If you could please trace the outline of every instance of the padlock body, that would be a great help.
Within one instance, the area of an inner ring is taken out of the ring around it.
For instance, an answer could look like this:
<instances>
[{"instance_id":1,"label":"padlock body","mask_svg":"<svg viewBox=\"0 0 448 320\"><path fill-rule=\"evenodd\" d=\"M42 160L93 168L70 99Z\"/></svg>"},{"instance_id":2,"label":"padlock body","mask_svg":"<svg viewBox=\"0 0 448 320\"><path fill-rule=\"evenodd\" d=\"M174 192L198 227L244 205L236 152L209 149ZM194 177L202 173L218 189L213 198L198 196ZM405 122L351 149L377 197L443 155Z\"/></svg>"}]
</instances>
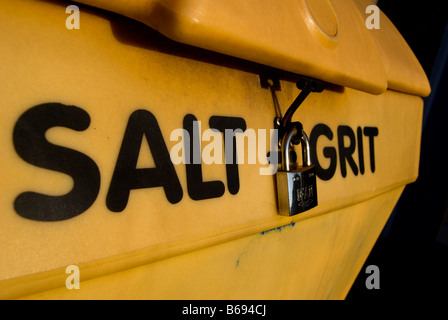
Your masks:
<instances>
[{"instance_id":1,"label":"padlock body","mask_svg":"<svg viewBox=\"0 0 448 320\"><path fill-rule=\"evenodd\" d=\"M317 198L317 191L315 167L314 165L306 167L298 167L297 169L290 171L279 171L276 173L277 187L279 214L285 216L292 216L308 210L318 205Z\"/></svg>"}]
</instances>

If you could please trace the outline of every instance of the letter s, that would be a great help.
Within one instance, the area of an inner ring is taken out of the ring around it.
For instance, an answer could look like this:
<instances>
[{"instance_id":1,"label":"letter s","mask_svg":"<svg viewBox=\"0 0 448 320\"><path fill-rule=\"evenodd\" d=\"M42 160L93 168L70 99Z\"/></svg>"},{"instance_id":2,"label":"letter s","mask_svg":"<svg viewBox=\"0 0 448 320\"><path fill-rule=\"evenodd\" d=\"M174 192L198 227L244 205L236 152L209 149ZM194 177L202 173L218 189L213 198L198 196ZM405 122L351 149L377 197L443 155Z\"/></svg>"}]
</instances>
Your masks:
<instances>
[{"instance_id":1,"label":"letter s","mask_svg":"<svg viewBox=\"0 0 448 320\"><path fill-rule=\"evenodd\" d=\"M15 126L13 134L13 141L16 151L21 158L32 165L64 173L72 177L74 181L73 189L67 194L60 196L53 196L32 192L21 193L15 200L14 207L17 213L24 218L40 221L59 221L72 218L86 211L96 199L100 186L100 173L98 167L92 159L77 151L49 143L45 138L45 134L48 129L57 126L66 127L78 131L86 130L90 124L90 118L87 112L80 108L73 106L69 106L58 103L46 103L31 108L21 115Z\"/></svg>"}]
</instances>

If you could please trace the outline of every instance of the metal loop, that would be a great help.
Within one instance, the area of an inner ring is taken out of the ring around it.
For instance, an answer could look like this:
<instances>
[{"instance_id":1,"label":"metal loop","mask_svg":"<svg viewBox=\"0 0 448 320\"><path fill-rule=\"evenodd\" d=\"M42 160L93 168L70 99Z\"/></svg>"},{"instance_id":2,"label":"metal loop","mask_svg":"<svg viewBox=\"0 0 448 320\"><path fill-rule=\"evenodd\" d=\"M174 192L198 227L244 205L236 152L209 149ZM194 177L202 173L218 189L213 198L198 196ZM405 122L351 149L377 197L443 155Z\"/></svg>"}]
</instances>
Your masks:
<instances>
[{"instance_id":1,"label":"metal loop","mask_svg":"<svg viewBox=\"0 0 448 320\"><path fill-rule=\"evenodd\" d=\"M289 146L291 142L292 137L296 135L298 132L296 127L292 127L286 134L284 134L281 145L282 151L282 163L281 170L286 171L290 171L290 163L289 150Z\"/></svg>"},{"instance_id":2,"label":"metal loop","mask_svg":"<svg viewBox=\"0 0 448 320\"><path fill-rule=\"evenodd\" d=\"M311 159L309 138L303 128L298 129L298 128L294 126L289 129L284 135L281 143L282 153L282 157L281 170L286 171L290 171L290 156L289 147L292 142L293 137L299 133L299 129L301 135L300 140L302 144L302 156L303 166L307 167L312 165Z\"/></svg>"},{"instance_id":3,"label":"metal loop","mask_svg":"<svg viewBox=\"0 0 448 320\"><path fill-rule=\"evenodd\" d=\"M302 128L301 132L302 154L303 166L311 166L311 164L310 145L308 137L304 130Z\"/></svg>"},{"instance_id":4,"label":"metal loop","mask_svg":"<svg viewBox=\"0 0 448 320\"><path fill-rule=\"evenodd\" d=\"M288 109L283 117L280 122L280 126L285 128L291 122L293 115L298 108L311 92L315 92L319 93L323 91L324 87L323 82L315 79L304 77L302 76L299 80L296 85L301 91L297 98L296 98Z\"/></svg>"}]
</instances>

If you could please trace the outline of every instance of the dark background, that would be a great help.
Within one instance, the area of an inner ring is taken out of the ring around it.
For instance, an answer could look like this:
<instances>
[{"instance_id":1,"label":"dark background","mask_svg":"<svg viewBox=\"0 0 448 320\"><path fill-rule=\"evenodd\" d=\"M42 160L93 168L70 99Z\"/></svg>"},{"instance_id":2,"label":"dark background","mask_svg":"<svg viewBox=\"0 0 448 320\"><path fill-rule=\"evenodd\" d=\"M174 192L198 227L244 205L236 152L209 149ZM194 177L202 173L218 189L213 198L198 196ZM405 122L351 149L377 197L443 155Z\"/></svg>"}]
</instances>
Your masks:
<instances>
[{"instance_id":1,"label":"dark background","mask_svg":"<svg viewBox=\"0 0 448 320\"><path fill-rule=\"evenodd\" d=\"M408 43L420 62L430 80L432 91L430 96L425 99L419 173L419 177L416 182L407 186L347 297L348 300L368 300L373 299L400 300L404 298L421 299L448 299L448 138L448 12L446 0L379 0L378 5L394 24ZM380 288L368 290L365 284L367 278L366 269L367 265L378 265L380 272Z\"/></svg>"}]
</instances>

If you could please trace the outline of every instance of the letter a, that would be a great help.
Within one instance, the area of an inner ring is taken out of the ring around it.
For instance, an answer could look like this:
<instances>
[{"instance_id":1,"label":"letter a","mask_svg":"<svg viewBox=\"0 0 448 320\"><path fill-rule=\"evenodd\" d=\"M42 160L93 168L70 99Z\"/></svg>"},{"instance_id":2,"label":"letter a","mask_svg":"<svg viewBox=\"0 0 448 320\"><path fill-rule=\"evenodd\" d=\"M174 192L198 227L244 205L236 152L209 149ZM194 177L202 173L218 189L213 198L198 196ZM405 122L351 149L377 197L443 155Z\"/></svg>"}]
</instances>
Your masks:
<instances>
[{"instance_id":1,"label":"letter a","mask_svg":"<svg viewBox=\"0 0 448 320\"><path fill-rule=\"evenodd\" d=\"M366 274L370 274L367 278L365 284L366 284L366 288L370 290L373 289L380 289L380 272L378 266L374 265L368 265L366 269Z\"/></svg>"},{"instance_id":2,"label":"letter a","mask_svg":"<svg viewBox=\"0 0 448 320\"><path fill-rule=\"evenodd\" d=\"M66 12L67 14L71 13L71 14L66 20L66 28L70 30L73 29L80 29L80 14L78 6L74 5L71 5L66 8Z\"/></svg>"},{"instance_id":3,"label":"letter a","mask_svg":"<svg viewBox=\"0 0 448 320\"><path fill-rule=\"evenodd\" d=\"M71 266L67 266L66 271L67 274L72 274L68 276L66 280L66 288L69 289L80 289L80 274L79 267L75 265L69 265Z\"/></svg>"},{"instance_id":4,"label":"letter a","mask_svg":"<svg viewBox=\"0 0 448 320\"><path fill-rule=\"evenodd\" d=\"M365 24L367 28L367 29L371 30L372 29L380 29L380 11L377 5L369 5L366 9L365 13L370 13L371 15L367 17Z\"/></svg>"}]
</instances>

